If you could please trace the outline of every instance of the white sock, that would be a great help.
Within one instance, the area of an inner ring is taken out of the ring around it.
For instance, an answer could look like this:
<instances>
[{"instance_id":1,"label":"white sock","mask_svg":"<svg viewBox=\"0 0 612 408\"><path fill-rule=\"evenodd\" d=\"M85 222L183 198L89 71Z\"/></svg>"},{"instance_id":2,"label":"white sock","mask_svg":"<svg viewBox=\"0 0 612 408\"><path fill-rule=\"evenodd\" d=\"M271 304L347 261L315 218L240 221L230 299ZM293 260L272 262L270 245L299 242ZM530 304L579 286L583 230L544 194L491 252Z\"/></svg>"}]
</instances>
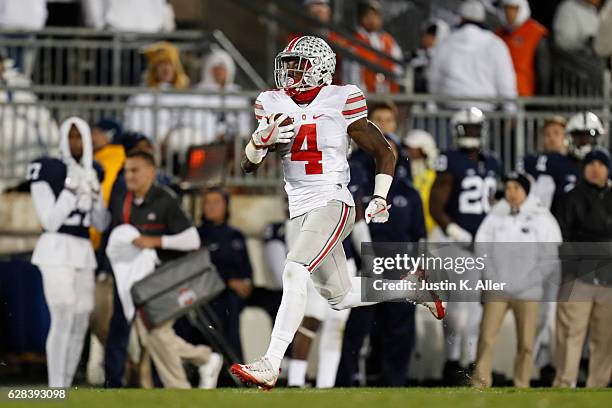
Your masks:
<instances>
[{"instance_id":1,"label":"white sock","mask_svg":"<svg viewBox=\"0 0 612 408\"><path fill-rule=\"evenodd\" d=\"M306 374L308 366L308 362L305 360L291 359L289 364L288 381L288 386L299 387L304 387L305 385Z\"/></svg>"},{"instance_id":2,"label":"white sock","mask_svg":"<svg viewBox=\"0 0 612 408\"><path fill-rule=\"evenodd\" d=\"M287 349L293 338L303 319L306 304L307 290L307 283L310 278L310 273L305 267L292 261L288 261L285 266L283 274L283 293L281 302L274 325L269 346L265 355L272 364L275 370L279 369L281 361L285 354Z\"/></svg>"},{"instance_id":3,"label":"white sock","mask_svg":"<svg viewBox=\"0 0 612 408\"><path fill-rule=\"evenodd\" d=\"M66 364L68 359L70 343L70 338L75 315L73 311L73 305L56 305L48 304L51 320L51 324L46 343L46 351L48 375L48 383L50 388L63 388L68 386L65 382L67 369Z\"/></svg>"},{"instance_id":4,"label":"white sock","mask_svg":"<svg viewBox=\"0 0 612 408\"><path fill-rule=\"evenodd\" d=\"M319 343L318 368L317 372L316 383L316 388L329 388L334 387L335 383L338 366L340 361L345 324L351 310L347 309L339 311L330 310L320 330Z\"/></svg>"},{"instance_id":5,"label":"white sock","mask_svg":"<svg viewBox=\"0 0 612 408\"><path fill-rule=\"evenodd\" d=\"M339 350L331 350L321 351L319 354L318 369L317 371L316 388L331 388L335 386L336 377L341 355L341 349Z\"/></svg>"}]
</instances>

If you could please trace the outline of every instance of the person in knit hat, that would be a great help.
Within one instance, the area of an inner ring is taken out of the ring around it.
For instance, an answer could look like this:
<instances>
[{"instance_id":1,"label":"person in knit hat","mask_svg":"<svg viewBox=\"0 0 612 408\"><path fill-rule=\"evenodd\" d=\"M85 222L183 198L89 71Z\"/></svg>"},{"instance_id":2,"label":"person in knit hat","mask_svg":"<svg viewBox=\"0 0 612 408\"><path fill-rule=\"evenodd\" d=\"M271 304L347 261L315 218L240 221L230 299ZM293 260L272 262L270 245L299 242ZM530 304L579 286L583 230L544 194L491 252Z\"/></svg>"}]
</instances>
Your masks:
<instances>
[{"instance_id":1,"label":"person in knit hat","mask_svg":"<svg viewBox=\"0 0 612 408\"><path fill-rule=\"evenodd\" d=\"M157 42L146 47L143 51L143 53L147 59L148 65L144 75L144 79L147 86L153 88L173 88L181 90L189 88L190 84L190 80L185 73L179 56L179 52L176 46L168 42Z\"/></svg>"},{"instance_id":2,"label":"person in knit hat","mask_svg":"<svg viewBox=\"0 0 612 408\"><path fill-rule=\"evenodd\" d=\"M174 129L187 122L186 116L193 111L176 109L175 107L183 107L190 104L189 95L180 94L168 92L158 95L148 92L143 92L133 95L128 99L126 109L124 113L125 120L124 122L125 128L147 135L154 142L163 142ZM179 51L173 44L166 42L158 42L145 47L143 52L148 62L144 75L144 85L154 90L170 91L190 89L190 81L184 70L179 57Z\"/></svg>"},{"instance_id":3,"label":"person in knit hat","mask_svg":"<svg viewBox=\"0 0 612 408\"><path fill-rule=\"evenodd\" d=\"M475 237L475 251L478 256L487 256L483 272L482 279L506 283L501 293L494 294L488 291L483 291L484 306L480 327L476 361L471 378L471 384L476 387L489 387L493 384L492 367L495 351L495 346L501 326L507 312L512 311L516 322L517 348L514 365L513 382L515 387L529 387L534 361L534 354L539 317L540 304L545 296L544 285L546 281L553 280L557 282L559 277L557 263L553 261L558 257L558 244L562 242L561 230L556 220L547 208L541 204L536 195L530 195L531 183L530 176L517 172L509 172L504 178L504 198L495 204L480 226Z\"/></svg>"}]
</instances>

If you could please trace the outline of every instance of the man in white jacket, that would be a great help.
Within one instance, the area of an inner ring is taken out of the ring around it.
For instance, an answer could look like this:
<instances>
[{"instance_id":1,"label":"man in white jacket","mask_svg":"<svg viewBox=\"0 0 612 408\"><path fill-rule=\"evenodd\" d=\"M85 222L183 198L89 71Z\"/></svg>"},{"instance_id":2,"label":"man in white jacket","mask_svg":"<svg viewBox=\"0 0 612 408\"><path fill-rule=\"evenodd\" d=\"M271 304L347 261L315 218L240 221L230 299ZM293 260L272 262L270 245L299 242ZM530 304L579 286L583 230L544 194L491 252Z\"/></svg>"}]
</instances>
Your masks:
<instances>
[{"instance_id":1,"label":"man in white jacket","mask_svg":"<svg viewBox=\"0 0 612 408\"><path fill-rule=\"evenodd\" d=\"M517 98L516 77L511 57L507 47L501 39L482 25L485 19L485 10L483 4L476 0L468 0L462 4L459 11L462 19L460 26L435 48L428 73L429 91L434 94L459 96ZM488 102L453 101L444 103L444 108L457 109L469 108L473 106L485 111L492 111L496 109L496 105ZM514 111L516 106L512 103L505 103L502 108L507 111Z\"/></svg>"},{"instance_id":2,"label":"man in white jacket","mask_svg":"<svg viewBox=\"0 0 612 408\"><path fill-rule=\"evenodd\" d=\"M530 182L526 175L513 172L505 176L505 199L498 203L484 220L476 235L477 254L487 254L486 268L483 274L485 278L507 284L502 298L486 299L481 323L476 364L471 383L478 387L490 387L492 383L492 367L493 354L496 338L508 309L513 311L516 323L518 347L515 360L514 387L529 387L533 363L533 355L538 319L539 302L543 294L543 283L558 273L558 244L563 241L558 223L547 208L541 205L536 197L529 196Z\"/></svg>"}]
</instances>

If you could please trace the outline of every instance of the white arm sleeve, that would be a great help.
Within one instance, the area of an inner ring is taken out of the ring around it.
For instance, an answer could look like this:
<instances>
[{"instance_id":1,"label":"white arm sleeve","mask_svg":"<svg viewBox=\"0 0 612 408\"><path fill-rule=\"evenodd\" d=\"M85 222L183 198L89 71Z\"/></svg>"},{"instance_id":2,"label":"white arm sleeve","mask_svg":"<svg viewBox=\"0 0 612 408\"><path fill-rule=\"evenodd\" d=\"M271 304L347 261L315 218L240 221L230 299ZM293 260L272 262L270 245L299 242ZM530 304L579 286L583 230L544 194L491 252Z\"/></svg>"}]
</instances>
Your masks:
<instances>
[{"instance_id":1,"label":"white arm sleeve","mask_svg":"<svg viewBox=\"0 0 612 408\"><path fill-rule=\"evenodd\" d=\"M101 191L98 198L95 203L91 213L92 224L97 231L102 232L108 227L111 220L111 216L109 211L105 208Z\"/></svg>"},{"instance_id":2,"label":"white arm sleeve","mask_svg":"<svg viewBox=\"0 0 612 408\"><path fill-rule=\"evenodd\" d=\"M31 194L35 210L39 218L39 220L45 231L52 232L57 232L68 216L76 208L76 196L67 190L62 190L57 200L50 186L45 181L39 181L31 184Z\"/></svg>"},{"instance_id":3,"label":"white arm sleeve","mask_svg":"<svg viewBox=\"0 0 612 408\"><path fill-rule=\"evenodd\" d=\"M201 243L199 235L194 225L181 232L177 234L171 235L165 235L161 237L161 248L165 249L183 251L190 251L195 250L200 248Z\"/></svg>"}]
</instances>

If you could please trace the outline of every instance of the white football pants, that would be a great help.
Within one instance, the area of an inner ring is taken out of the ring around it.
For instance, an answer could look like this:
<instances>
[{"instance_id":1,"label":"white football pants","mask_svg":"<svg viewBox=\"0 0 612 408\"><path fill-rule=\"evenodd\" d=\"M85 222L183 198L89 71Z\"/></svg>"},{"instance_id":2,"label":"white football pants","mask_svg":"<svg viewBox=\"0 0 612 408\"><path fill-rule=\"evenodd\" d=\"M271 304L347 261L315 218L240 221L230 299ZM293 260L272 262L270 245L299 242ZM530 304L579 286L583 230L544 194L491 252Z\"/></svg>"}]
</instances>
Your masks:
<instances>
[{"instance_id":1,"label":"white football pants","mask_svg":"<svg viewBox=\"0 0 612 408\"><path fill-rule=\"evenodd\" d=\"M39 265L43 280L44 291L51 318L51 324L46 343L47 362L49 387L63 388L71 386L81 355L85 338L89 323L89 318L94 305L94 270L74 268L66 266Z\"/></svg>"}]
</instances>

